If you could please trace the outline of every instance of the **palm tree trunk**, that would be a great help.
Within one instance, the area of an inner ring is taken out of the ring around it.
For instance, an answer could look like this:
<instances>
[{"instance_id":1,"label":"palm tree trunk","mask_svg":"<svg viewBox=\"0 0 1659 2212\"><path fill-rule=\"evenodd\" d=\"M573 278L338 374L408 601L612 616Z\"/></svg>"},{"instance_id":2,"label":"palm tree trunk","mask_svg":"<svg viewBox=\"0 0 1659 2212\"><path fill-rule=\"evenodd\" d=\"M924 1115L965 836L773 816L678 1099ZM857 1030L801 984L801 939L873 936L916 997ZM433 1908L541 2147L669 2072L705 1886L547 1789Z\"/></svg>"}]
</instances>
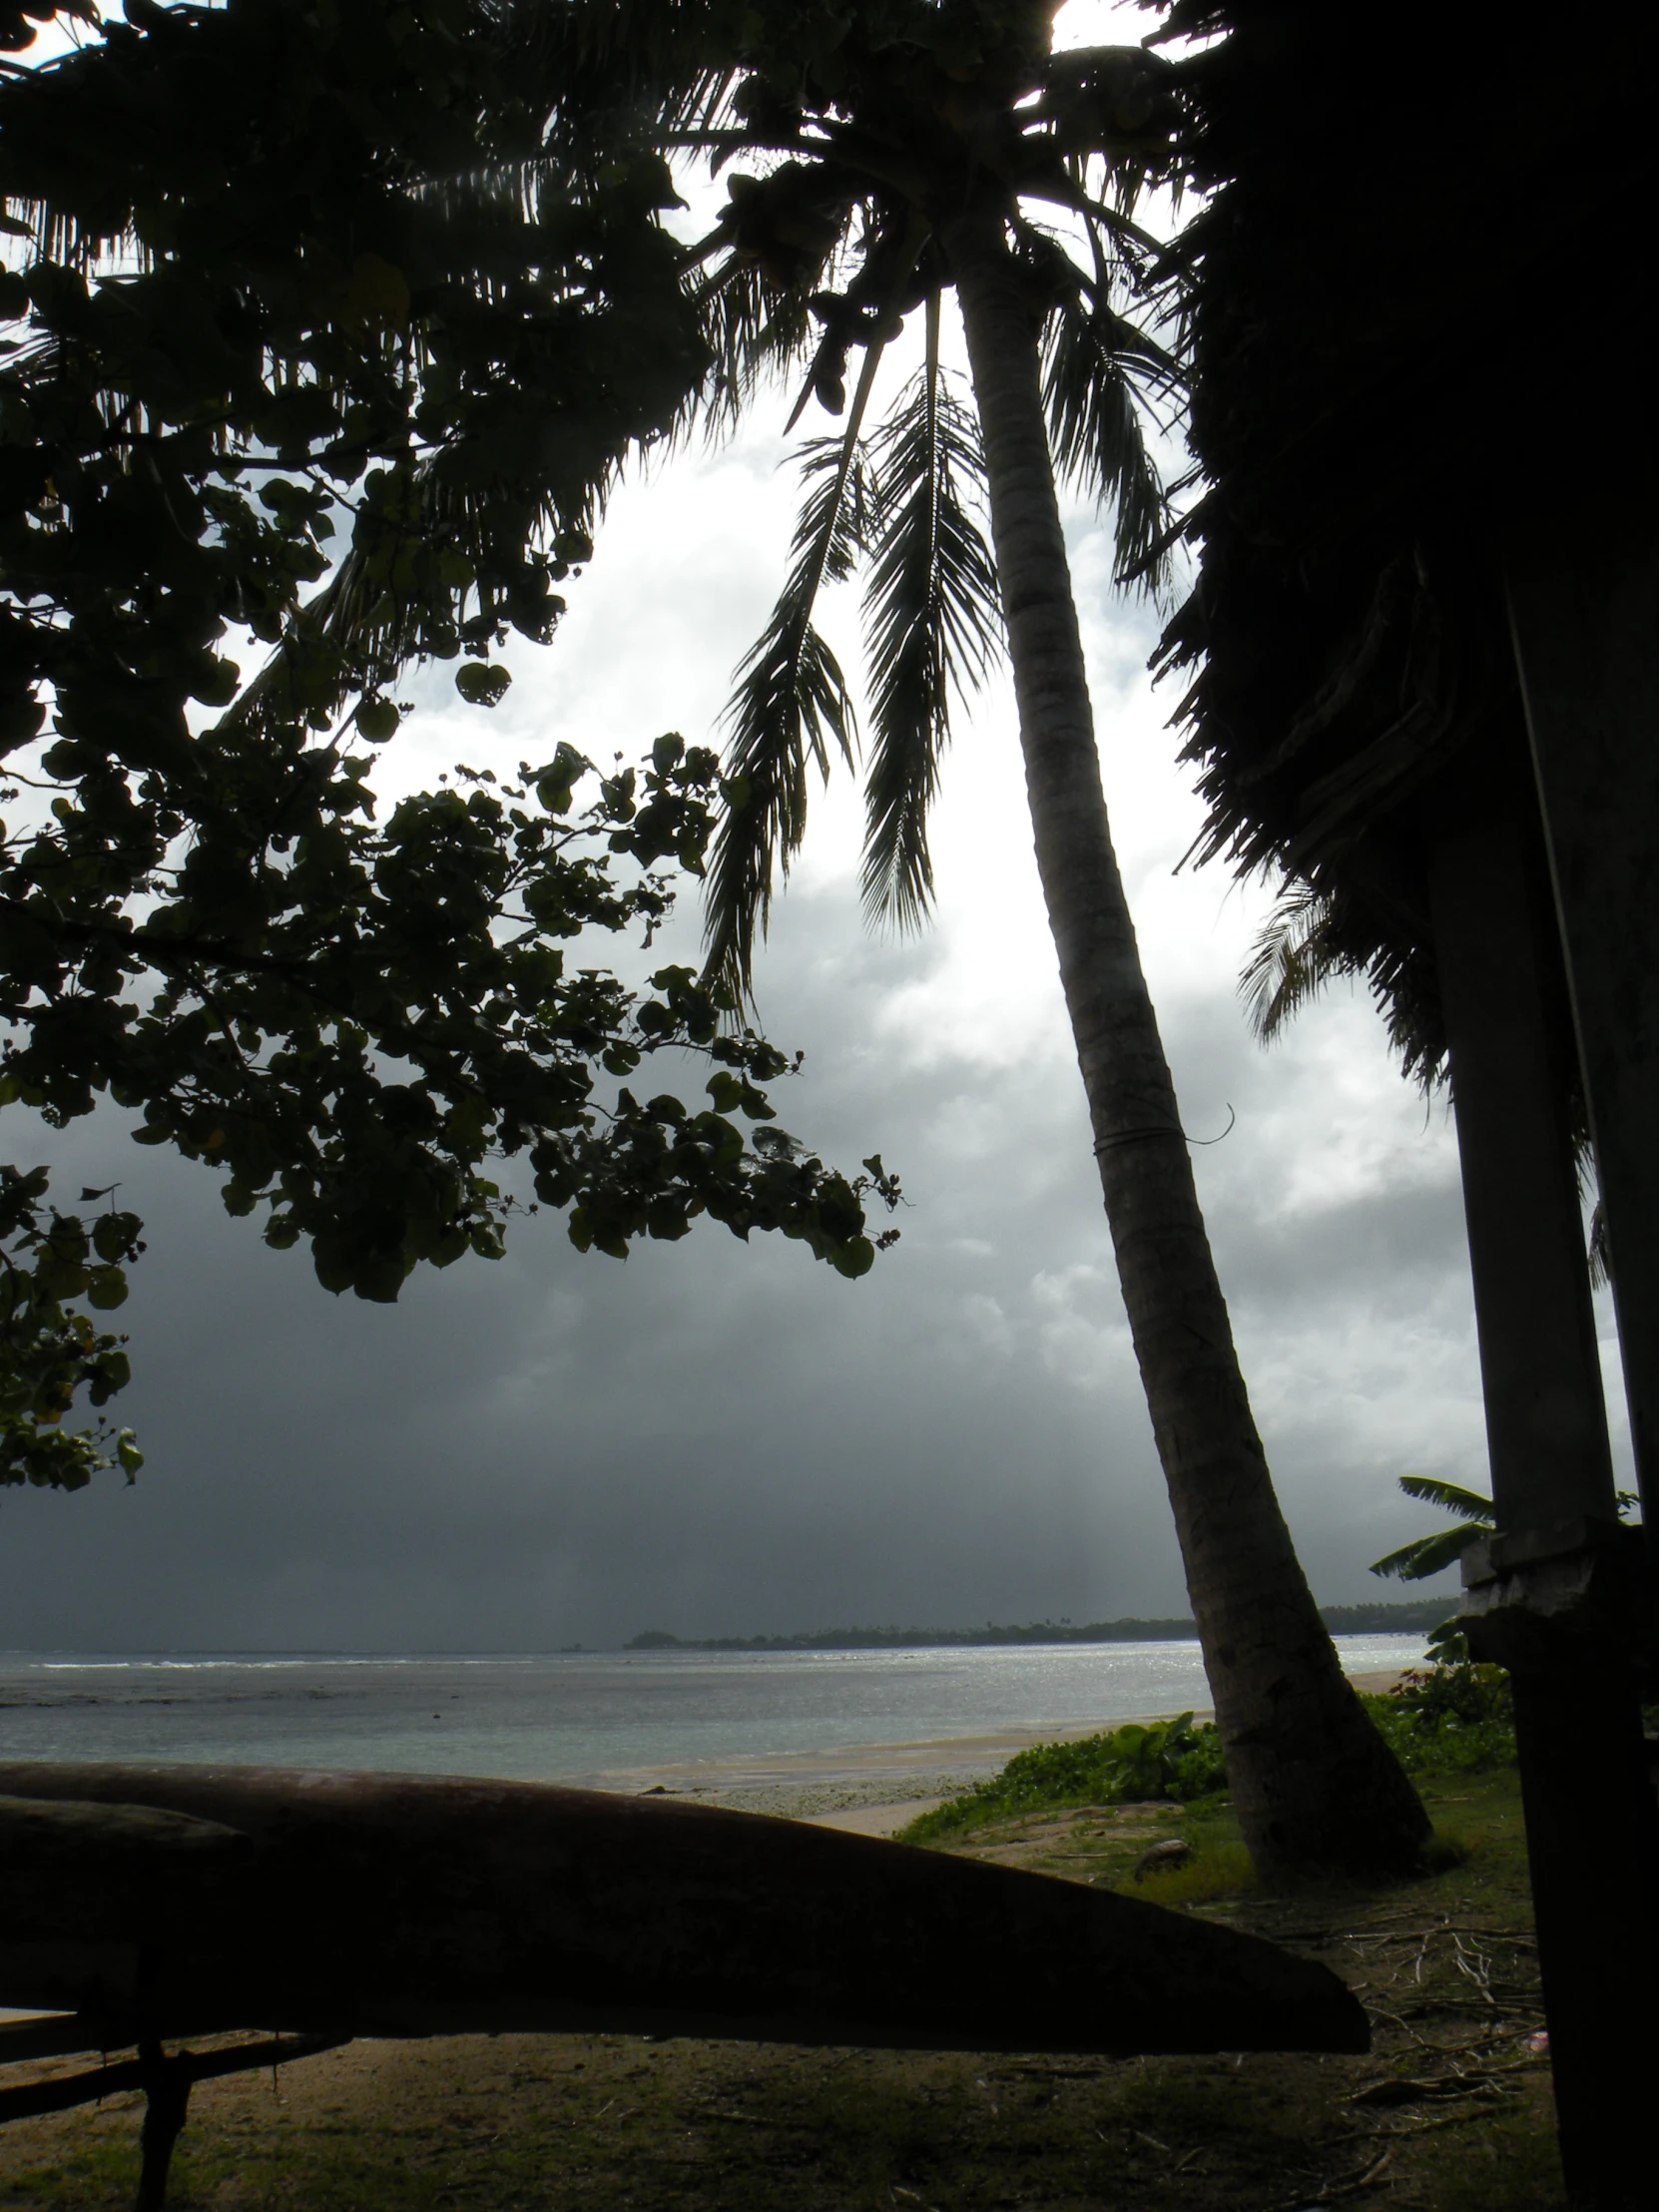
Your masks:
<instances>
[{"instance_id":1,"label":"palm tree trunk","mask_svg":"<svg viewBox=\"0 0 1659 2212\"><path fill-rule=\"evenodd\" d=\"M1417 1796L1346 1681L1289 1537L1251 1411L1197 1197L1179 1112L1113 850L1041 400L1036 327L997 205L957 213L940 228L959 295L987 459L993 544L1006 616L1037 861L1089 1107L1106 1209L1137 1357L1172 1505L1239 1819L1253 1859L1262 1868L1402 1866L1414 1858L1429 1828Z\"/></svg>"}]
</instances>

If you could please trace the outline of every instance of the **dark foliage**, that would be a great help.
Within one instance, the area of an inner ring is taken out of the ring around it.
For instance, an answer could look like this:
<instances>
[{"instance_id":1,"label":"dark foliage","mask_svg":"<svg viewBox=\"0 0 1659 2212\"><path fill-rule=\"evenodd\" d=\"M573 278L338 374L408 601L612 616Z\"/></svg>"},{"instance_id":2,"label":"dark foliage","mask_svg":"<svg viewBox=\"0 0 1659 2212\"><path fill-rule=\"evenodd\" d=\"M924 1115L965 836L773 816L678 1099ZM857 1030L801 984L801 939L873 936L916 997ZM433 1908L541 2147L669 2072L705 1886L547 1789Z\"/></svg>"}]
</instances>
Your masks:
<instances>
[{"instance_id":1,"label":"dark foliage","mask_svg":"<svg viewBox=\"0 0 1659 2212\"><path fill-rule=\"evenodd\" d=\"M1035 1746L1017 1754L996 1774L909 1824L904 1840L917 1843L937 1841L998 1820L1074 1807L1214 1798L1229 1788L1218 1732L1187 1713L1157 1724L1132 1723L1088 1737ZM1378 1729L1408 1772L1467 1774L1512 1765L1516 1754L1509 1676L1500 1668L1452 1657L1422 1670L1407 1672L1390 1692L1363 1699Z\"/></svg>"},{"instance_id":2,"label":"dark foliage","mask_svg":"<svg viewBox=\"0 0 1659 2212\"><path fill-rule=\"evenodd\" d=\"M1493 1505L1489 1494L1476 1493L1438 1478L1405 1475L1398 1478L1398 1486L1407 1497L1438 1506L1454 1516L1455 1525L1413 1540L1372 1564L1372 1573L1406 1580L1424 1580L1454 1564L1469 1547L1493 1531Z\"/></svg>"},{"instance_id":3,"label":"dark foliage","mask_svg":"<svg viewBox=\"0 0 1659 2212\"><path fill-rule=\"evenodd\" d=\"M1406 1675L1390 1694L1365 1700L1383 1736L1409 1772L1453 1772L1482 1771L1514 1763L1516 1753L1510 1680L1503 1669L1448 1655L1446 1662Z\"/></svg>"},{"instance_id":4,"label":"dark foliage","mask_svg":"<svg viewBox=\"0 0 1659 2212\"><path fill-rule=\"evenodd\" d=\"M219 1171L230 1212L262 1215L269 1244L307 1242L325 1287L391 1300L414 1265L497 1253L512 1200L494 1162L522 1156L526 1199L568 1211L573 1241L621 1256L634 1236L679 1237L697 1215L801 1237L847 1275L870 1264L860 1192L777 1131L762 1086L789 1065L687 971L663 969L642 999L565 951L590 929L651 931L669 907L675 868L700 874L720 785L714 755L663 738L645 769L601 776L569 745L505 783L484 770L379 810L371 752L398 730L397 678L410 661L453 664L459 698L486 712L505 695L507 638L548 639L615 468L670 428L709 360L660 212L674 197L666 165L616 123L629 86L572 39L583 13L433 0L239 0L214 8L128 2L128 18L87 29L80 50L0 79L0 191L9 259L0 289L0 723L12 826L0 835L0 1096L60 1126L107 1096L142 1117L141 1142L170 1144ZM99 1403L125 1379L125 1356L65 1301L115 1307L139 1241L131 1215L57 1216L38 1174L12 1174L4 1189L0 1479L79 1483L102 1447L60 1425L77 1385ZM595 1087L689 1050L716 1064L705 1102Z\"/></svg>"},{"instance_id":5,"label":"dark foliage","mask_svg":"<svg viewBox=\"0 0 1659 2212\"><path fill-rule=\"evenodd\" d=\"M1209 816L1199 851L1289 879L1301 959L1252 981L1288 984L1291 1004L1331 972L1368 977L1408 1072L1433 1080L1445 1057L1424 890L1424 836L1452 813L1523 791L1528 772L1500 569L1504 530L1543 498L1570 510L1574 473L1598 466L1566 427L1583 413L1584 312L1612 316L1618 344L1596 349L1597 411L1653 450L1642 393L1659 304L1633 225L1659 184L1659 150L1647 114L1659 62L1659 17L1622 10L1605 43L1495 37L1483 12L1374 5L1315 10L1291 0L1176 0L1161 30L1216 40L1181 66L1188 171L1210 200L1177 241L1161 272L1185 330L1194 449L1204 489L1185 526L1199 557L1198 585L1164 635L1161 664L1193 676L1180 712Z\"/></svg>"},{"instance_id":6,"label":"dark foliage","mask_svg":"<svg viewBox=\"0 0 1659 2212\"><path fill-rule=\"evenodd\" d=\"M1212 1723L1193 1724L1192 1713L1154 1724L1129 1723L1113 1730L1065 1742L1037 1745L1017 1754L995 1775L909 1824L904 1840L915 1843L935 1841L997 1820L1079 1805L1101 1806L1199 1798L1224 1791L1228 1783L1218 1733Z\"/></svg>"}]
</instances>

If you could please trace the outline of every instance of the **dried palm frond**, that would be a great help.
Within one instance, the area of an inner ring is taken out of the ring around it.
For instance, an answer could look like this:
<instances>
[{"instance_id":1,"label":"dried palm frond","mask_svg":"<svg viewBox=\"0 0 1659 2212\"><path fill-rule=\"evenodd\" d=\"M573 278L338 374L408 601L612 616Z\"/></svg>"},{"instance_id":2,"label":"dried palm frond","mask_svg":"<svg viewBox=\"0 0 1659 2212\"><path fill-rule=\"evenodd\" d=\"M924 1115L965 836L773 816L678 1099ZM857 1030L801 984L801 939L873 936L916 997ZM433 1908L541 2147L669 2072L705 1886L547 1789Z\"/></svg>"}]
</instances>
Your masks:
<instances>
[{"instance_id":1,"label":"dried palm frond","mask_svg":"<svg viewBox=\"0 0 1659 2212\"><path fill-rule=\"evenodd\" d=\"M1295 881L1285 889L1258 934L1239 983L1252 1033L1263 1046L1276 1041L1295 1014L1320 993L1333 974L1346 971L1347 963L1331 940L1334 899L1314 884Z\"/></svg>"}]
</instances>

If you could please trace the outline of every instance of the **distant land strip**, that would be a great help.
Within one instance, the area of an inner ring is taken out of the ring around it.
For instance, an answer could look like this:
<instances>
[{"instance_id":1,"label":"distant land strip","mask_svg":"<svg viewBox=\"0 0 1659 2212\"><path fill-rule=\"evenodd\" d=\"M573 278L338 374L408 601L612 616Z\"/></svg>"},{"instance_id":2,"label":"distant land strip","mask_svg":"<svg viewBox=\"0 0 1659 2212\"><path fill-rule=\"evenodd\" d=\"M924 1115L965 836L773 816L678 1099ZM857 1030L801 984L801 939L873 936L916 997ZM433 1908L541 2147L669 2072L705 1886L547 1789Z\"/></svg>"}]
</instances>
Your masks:
<instances>
[{"instance_id":1,"label":"distant land strip","mask_svg":"<svg viewBox=\"0 0 1659 2212\"><path fill-rule=\"evenodd\" d=\"M911 1648L937 1646L996 1646L1196 1639L1197 1629L1193 1619L1125 1619L1077 1625L1067 1621L962 1629L910 1628L852 1628L748 1637L684 1638L658 1628L635 1634L626 1648L634 1650L765 1651ZM1333 1605L1320 1608L1321 1617L1334 1634L1404 1633L1432 1628L1457 1609L1455 1595L1444 1595L1402 1602Z\"/></svg>"}]
</instances>

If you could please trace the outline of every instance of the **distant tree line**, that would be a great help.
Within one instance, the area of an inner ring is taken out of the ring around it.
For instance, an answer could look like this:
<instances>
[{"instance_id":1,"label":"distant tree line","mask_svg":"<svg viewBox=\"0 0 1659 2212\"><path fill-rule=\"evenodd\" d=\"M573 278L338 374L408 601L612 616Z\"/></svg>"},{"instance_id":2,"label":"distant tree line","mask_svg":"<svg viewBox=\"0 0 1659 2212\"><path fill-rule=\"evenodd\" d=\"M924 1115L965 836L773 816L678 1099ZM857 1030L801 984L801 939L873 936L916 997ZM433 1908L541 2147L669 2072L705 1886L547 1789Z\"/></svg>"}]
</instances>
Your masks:
<instances>
[{"instance_id":1,"label":"distant tree line","mask_svg":"<svg viewBox=\"0 0 1659 2212\"><path fill-rule=\"evenodd\" d=\"M755 1637L683 1638L661 1629L645 1630L629 1640L629 1650L770 1651L912 1648L939 1646L1002 1646L1196 1639L1198 1631L1193 1618L1129 1618L1083 1624L1045 1622L969 1629L911 1628L842 1628ZM1444 1617L1450 1600L1443 1596L1409 1601L1323 1606L1318 1610L1332 1634L1408 1632L1433 1628Z\"/></svg>"}]
</instances>

